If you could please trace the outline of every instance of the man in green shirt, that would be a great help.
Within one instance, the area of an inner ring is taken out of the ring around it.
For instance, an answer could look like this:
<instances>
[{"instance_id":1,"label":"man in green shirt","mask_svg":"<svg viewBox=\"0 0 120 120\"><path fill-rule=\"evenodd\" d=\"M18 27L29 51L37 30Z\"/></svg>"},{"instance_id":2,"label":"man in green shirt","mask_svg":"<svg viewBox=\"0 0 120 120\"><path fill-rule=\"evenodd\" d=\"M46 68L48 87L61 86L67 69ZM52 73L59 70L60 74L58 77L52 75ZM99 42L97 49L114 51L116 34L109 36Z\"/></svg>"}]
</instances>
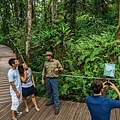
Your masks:
<instances>
[{"instance_id":1,"label":"man in green shirt","mask_svg":"<svg viewBox=\"0 0 120 120\"><path fill-rule=\"evenodd\" d=\"M55 114L57 115L59 112L60 105L58 93L58 80L59 72L63 70L63 68L59 61L55 59L53 59L53 55L52 52L46 52L46 60L47 60L44 64L43 70L42 73L42 84L44 84L44 77L46 77L46 84L48 95L50 100L47 104L46 102L46 106L48 106L54 104L55 108Z\"/></svg>"}]
</instances>

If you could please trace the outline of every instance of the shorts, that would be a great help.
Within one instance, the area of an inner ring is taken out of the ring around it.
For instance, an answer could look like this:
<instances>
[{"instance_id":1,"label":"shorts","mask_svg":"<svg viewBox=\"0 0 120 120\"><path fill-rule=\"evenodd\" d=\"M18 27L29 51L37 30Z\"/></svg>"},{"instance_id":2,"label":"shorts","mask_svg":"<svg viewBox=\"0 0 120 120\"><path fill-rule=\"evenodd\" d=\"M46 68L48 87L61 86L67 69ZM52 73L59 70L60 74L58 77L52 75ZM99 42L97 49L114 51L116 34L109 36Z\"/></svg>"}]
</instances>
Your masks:
<instances>
[{"instance_id":1,"label":"shorts","mask_svg":"<svg viewBox=\"0 0 120 120\"><path fill-rule=\"evenodd\" d=\"M20 98L17 98L16 94L11 94L11 97L12 101L11 110L18 111L18 108L22 100L22 93L20 93Z\"/></svg>"}]
</instances>

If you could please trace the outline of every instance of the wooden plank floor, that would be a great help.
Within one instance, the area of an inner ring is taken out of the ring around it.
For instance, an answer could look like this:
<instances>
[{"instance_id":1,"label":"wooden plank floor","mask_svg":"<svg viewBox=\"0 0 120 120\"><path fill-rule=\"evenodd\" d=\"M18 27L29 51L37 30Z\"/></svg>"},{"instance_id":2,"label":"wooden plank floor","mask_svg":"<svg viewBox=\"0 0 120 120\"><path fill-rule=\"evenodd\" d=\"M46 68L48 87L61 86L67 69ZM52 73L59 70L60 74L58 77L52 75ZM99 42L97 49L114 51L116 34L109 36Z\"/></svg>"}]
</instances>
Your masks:
<instances>
[{"instance_id":1,"label":"wooden plank floor","mask_svg":"<svg viewBox=\"0 0 120 120\"><path fill-rule=\"evenodd\" d=\"M36 97L38 105L40 109L40 111L38 112L36 111L33 105L31 100L29 98L28 102L30 110L27 114L25 111L25 108L22 102L19 108L19 111L21 111L24 113L20 116L17 116L18 120L90 120L90 115L87 107L85 103L74 102L66 101L61 101L60 113L57 115L54 114L54 108L53 104L52 106L45 106L45 103L49 100L45 98L41 98L37 97L37 99ZM1 105L0 106L0 120L11 120L11 110L10 112L11 103L6 103ZM119 109L115 109L113 111L112 109L111 119L109 120L120 120L120 111Z\"/></svg>"}]
</instances>

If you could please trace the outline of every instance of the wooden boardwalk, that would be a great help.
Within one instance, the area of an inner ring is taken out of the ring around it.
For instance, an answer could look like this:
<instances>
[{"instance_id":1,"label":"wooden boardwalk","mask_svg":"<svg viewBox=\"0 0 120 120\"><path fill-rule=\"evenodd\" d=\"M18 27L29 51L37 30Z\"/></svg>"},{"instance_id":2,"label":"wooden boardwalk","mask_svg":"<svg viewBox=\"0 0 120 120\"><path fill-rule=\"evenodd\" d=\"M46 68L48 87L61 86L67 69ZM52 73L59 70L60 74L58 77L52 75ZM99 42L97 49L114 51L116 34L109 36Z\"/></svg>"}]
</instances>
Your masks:
<instances>
[{"instance_id":1,"label":"wooden boardwalk","mask_svg":"<svg viewBox=\"0 0 120 120\"><path fill-rule=\"evenodd\" d=\"M27 113L25 112L25 108L22 102L19 108L19 111L21 111L24 113L20 116L17 116L18 120L91 120L90 117L90 115L87 107L85 103L74 102L66 101L61 101L60 113L57 115L54 114L54 108L53 104L52 106L45 106L45 103L49 100L45 98L41 98L37 97L37 102L40 109L40 111L38 112L35 110L34 105L33 106L31 99L30 101L30 98L28 102L30 111ZM11 113L10 108L11 104L10 103L7 103L0 105L0 120L11 120ZM113 111L112 109L111 120L120 120L120 110L118 109L114 109Z\"/></svg>"},{"instance_id":2,"label":"wooden boardwalk","mask_svg":"<svg viewBox=\"0 0 120 120\"><path fill-rule=\"evenodd\" d=\"M25 108L22 102L19 108L19 111L23 111L23 114L22 115L17 117L18 119L19 120L90 120L90 116L85 103L84 104L80 103L71 102L67 101L61 101L61 104L60 113L57 115L54 114L54 108L53 104L52 106L45 106L45 102L46 103L48 99L44 98L41 98L37 97L37 102L40 109L40 110L38 113L35 109L33 105L31 100L30 99L28 103L29 105L30 110L27 114L25 111ZM8 103L1 106L0 107L0 115L3 115L1 116L0 116L0 120L11 120L10 103L8 104Z\"/></svg>"},{"instance_id":3,"label":"wooden boardwalk","mask_svg":"<svg viewBox=\"0 0 120 120\"><path fill-rule=\"evenodd\" d=\"M75 102L65 101L61 101L60 113L57 115L54 114L54 106L45 106L45 103L49 100L46 98L42 98L38 97L36 98L37 100L38 106L40 109L40 111L38 113L35 109L31 100L29 98L28 102L30 111L27 113L25 112L25 108L23 103L22 102L19 108L19 111L21 111L24 113L20 116L17 116L18 120L91 120L90 115L90 114L86 105L86 103ZM7 62L11 57L15 57L15 55L10 48L6 47L7 46L0 45L0 79L1 77L0 84L0 120L11 120L11 110L10 112L11 102L9 92L9 84L7 78L7 72L9 68L9 66ZM112 109L111 120L120 120L120 110L118 109L114 109L113 111Z\"/></svg>"},{"instance_id":4,"label":"wooden boardwalk","mask_svg":"<svg viewBox=\"0 0 120 120\"><path fill-rule=\"evenodd\" d=\"M10 102L11 98L10 99L9 87L9 83L7 78L7 74L8 70L10 67L8 64L8 60L13 57L17 57L16 56L10 48L4 45L0 45L0 104L7 102Z\"/></svg>"}]
</instances>

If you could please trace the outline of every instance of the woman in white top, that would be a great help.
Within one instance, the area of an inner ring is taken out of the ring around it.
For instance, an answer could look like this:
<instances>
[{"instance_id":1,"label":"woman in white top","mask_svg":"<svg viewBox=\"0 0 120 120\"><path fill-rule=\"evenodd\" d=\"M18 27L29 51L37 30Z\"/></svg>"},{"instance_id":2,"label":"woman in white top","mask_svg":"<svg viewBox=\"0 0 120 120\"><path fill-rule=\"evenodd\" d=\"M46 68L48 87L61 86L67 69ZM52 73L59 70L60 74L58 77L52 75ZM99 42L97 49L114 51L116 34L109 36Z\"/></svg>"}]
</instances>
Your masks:
<instances>
[{"instance_id":1,"label":"woman in white top","mask_svg":"<svg viewBox=\"0 0 120 120\"><path fill-rule=\"evenodd\" d=\"M25 111L28 112L29 112L29 108L27 102L27 97L30 96L34 105L36 110L39 111L39 109L36 102L35 93L35 85L34 80L31 69L29 68L28 67L26 64L21 64L23 65L18 66L18 69L20 74L20 78L22 82L22 94L24 103L26 108Z\"/></svg>"}]
</instances>

